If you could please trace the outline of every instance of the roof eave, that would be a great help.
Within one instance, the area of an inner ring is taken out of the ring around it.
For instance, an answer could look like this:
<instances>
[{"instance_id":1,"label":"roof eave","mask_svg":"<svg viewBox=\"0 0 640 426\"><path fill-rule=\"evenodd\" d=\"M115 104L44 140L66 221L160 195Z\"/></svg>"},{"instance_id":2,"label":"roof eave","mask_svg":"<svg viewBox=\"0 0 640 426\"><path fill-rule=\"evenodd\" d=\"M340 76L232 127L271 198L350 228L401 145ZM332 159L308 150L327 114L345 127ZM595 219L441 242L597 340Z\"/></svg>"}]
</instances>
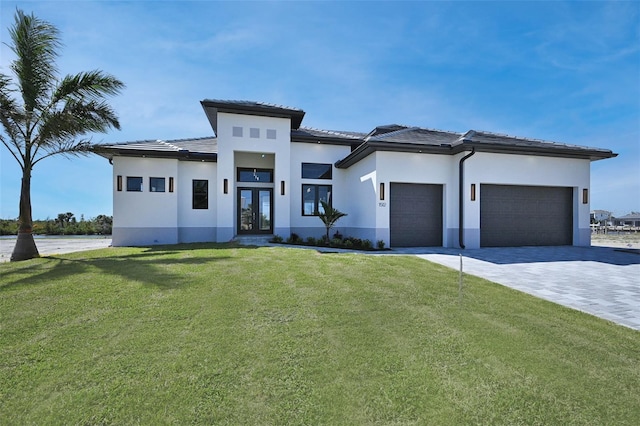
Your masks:
<instances>
[{"instance_id":1,"label":"roof eave","mask_svg":"<svg viewBox=\"0 0 640 426\"><path fill-rule=\"evenodd\" d=\"M351 139L352 138L328 137L323 137L311 135L291 135L291 142L329 144L336 145L350 146L354 144L359 144L363 142L363 140L355 138Z\"/></svg>"},{"instance_id":2,"label":"roof eave","mask_svg":"<svg viewBox=\"0 0 640 426\"><path fill-rule=\"evenodd\" d=\"M336 168L347 168L365 158L372 153L377 151L419 153L443 155L449 155L452 153L451 146L447 144L437 145L429 145L405 143L393 143L378 141L367 141L358 147L343 159L335 163Z\"/></svg>"},{"instance_id":3,"label":"roof eave","mask_svg":"<svg viewBox=\"0 0 640 426\"><path fill-rule=\"evenodd\" d=\"M291 129L299 129L305 114L304 110L297 110L273 106L265 107L220 102L206 99L200 102L205 111L209 120L213 124L212 119L207 109L213 110L213 117L219 112L244 115L249 115L280 118L287 118L291 120Z\"/></svg>"},{"instance_id":4,"label":"roof eave","mask_svg":"<svg viewBox=\"0 0 640 426\"><path fill-rule=\"evenodd\" d=\"M615 157L619 155L610 151L562 147L556 147L550 148L542 147L508 146L495 144L477 143L465 140L461 143L455 144L428 145L403 143L393 143L370 140L362 144L343 159L335 163L336 168L347 168L365 158L372 153L378 151L388 151L447 155L454 155L462 152L469 151L473 148L478 152L543 156L553 157L585 159L593 161Z\"/></svg>"},{"instance_id":5,"label":"roof eave","mask_svg":"<svg viewBox=\"0 0 640 426\"><path fill-rule=\"evenodd\" d=\"M599 150L583 148L559 147L513 146L515 145L506 146L499 144L494 144L480 143L469 141L464 141L464 143L454 146L452 152L454 154L471 150L473 147L478 152L528 155L566 158L587 159L594 161L615 157L619 154L606 150Z\"/></svg>"},{"instance_id":6,"label":"roof eave","mask_svg":"<svg viewBox=\"0 0 640 426\"><path fill-rule=\"evenodd\" d=\"M155 158L170 159L176 159L185 161L202 161L217 162L218 153L210 153L192 152L187 150L171 151L161 151L134 149L127 149L100 147L102 148L92 150L92 152L105 158L111 161L115 156L128 157Z\"/></svg>"}]
</instances>

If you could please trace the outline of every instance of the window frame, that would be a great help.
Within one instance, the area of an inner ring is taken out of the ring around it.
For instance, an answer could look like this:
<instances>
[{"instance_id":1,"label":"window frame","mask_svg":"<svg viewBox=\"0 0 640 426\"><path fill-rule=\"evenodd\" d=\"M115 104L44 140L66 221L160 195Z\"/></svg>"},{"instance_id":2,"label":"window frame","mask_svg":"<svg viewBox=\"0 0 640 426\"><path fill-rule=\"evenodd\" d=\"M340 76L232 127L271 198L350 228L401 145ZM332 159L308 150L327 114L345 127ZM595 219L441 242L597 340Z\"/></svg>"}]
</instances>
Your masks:
<instances>
[{"instance_id":1,"label":"window frame","mask_svg":"<svg viewBox=\"0 0 640 426\"><path fill-rule=\"evenodd\" d=\"M165 177L149 177L149 192L166 192L166 181ZM153 183L152 185L153 180L162 181L162 190L156 189L154 189Z\"/></svg>"},{"instance_id":2,"label":"window frame","mask_svg":"<svg viewBox=\"0 0 640 426\"><path fill-rule=\"evenodd\" d=\"M209 181L205 179L192 179L192 210L209 210L209 196L208 185ZM197 192L197 184L204 182L204 191ZM204 193L204 202L197 197L202 197Z\"/></svg>"},{"instance_id":3,"label":"window frame","mask_svg":"<svg viewBox=\"0 0 640 426\"><path fill-rule=\"evenodd\" d=\"M304 183L306 184L302 184L302 191L301 202L302 200L301 212L302 216L311 217L320 215L321 204L320 203L320 188L326 188L327 196L327 202L329 206L332 206L332 185L322 184L308 184ZM313 209L313 213L305 213L305 194L308 188L312 188L314 192Z\"/></svg>"},{"instance_id":4,"label":"window frame","mask_svg":"<svg viewBox=\"0 0 640 426\"><path fill-rule=\"evenodd\" d=\"M127 176L126 179L126 192L142 192L143 190L143 177L141 176ZM132 183L134 179L138 180L139 182L139 189L132 189L133 187Z\"/></svg>"},{"instance_id":5,"label":"window frame","mask_svg":"<svg viewBox=\"0 0 640 426\"><path fill-rule=\"evenodd\" d=\"M332 180L333 169L333 165L329 163L318 163L303 162L301 165L301 179L313 179L328 180ZM328 166L328 170L320 175L314 174L311 176L308 174L313 171L311 168L315 166ZM307 175L305 175L305 166L310 166L307 169ZM326 175L328 171L328 177Z\"/></svg>"}]
</instances>

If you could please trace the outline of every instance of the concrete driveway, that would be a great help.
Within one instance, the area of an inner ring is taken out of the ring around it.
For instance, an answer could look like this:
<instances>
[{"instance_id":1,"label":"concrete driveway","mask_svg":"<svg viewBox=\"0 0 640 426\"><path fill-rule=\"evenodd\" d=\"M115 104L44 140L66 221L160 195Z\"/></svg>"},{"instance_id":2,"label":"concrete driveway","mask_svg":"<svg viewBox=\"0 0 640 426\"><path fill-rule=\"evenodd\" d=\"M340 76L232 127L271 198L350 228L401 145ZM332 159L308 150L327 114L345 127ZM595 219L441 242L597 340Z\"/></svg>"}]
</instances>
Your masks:
<instances>
[{"instance_id":1,"label":"concrete driveway","mask_svg":"<svg viewBox=\"0 0 640 426\"><path fill-rule=\"evenodd\" d=\"M486 248L474 250L466 250L431 248L421 249L403 249L395 251L410 254L459 270L460 264L459 254L463 255L463 271L553 302L597 316L640 331L640 251L601 247L518 247L516 248Z\"/></svg>"}]
</instances>

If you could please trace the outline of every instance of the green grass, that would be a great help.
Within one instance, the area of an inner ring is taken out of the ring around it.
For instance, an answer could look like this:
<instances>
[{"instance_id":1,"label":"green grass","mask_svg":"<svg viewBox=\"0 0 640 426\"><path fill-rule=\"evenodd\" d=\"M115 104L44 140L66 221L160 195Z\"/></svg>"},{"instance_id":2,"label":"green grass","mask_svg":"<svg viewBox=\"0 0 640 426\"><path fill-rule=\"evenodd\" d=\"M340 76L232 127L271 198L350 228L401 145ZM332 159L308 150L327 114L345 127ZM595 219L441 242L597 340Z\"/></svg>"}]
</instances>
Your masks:
<instances>
[{"instance_id":1,"label":"green grass","mask_svg":"<svg viewBox=\"0 0 640 426\"><path fill-rule=\"evenodd\" d=\"M640 333L467 275L463 299L459 300L457 272L414 257L353 254L320 254L313 250L199 245L148 248L113 248L0 265L0 424L8 424L432 424L640 424Z\"/></svg>"}]
</instances>

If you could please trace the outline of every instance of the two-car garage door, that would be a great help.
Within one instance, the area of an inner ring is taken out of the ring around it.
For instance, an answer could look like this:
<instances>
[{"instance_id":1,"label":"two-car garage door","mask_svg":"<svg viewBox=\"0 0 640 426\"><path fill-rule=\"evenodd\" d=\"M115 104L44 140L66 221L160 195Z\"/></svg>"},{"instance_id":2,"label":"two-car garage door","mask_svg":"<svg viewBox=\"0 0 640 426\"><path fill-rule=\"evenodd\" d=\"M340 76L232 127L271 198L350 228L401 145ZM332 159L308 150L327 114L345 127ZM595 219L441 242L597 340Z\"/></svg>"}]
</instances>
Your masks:
<instances>
[{"instance_id":1,"label":"two-car garage door","mask_svg":"<svg viewBox=\"0 0 640 426\"><path fill-rule=\"evenodd\" d=\"M573 189L569 187L558 187L481 184L480 189L480 247L499 247L573 245ZM390 243L391 247L442 246L443 220L443 185L429 184L390 183Z\"/></svg>"},{"instance_id":2,"label":"two-car garage door","mask_svg":"<svg viewBox=\"0 0 640 426\"><path fill-rule=\"evenodd\" d=\"M480 189L480 247L517 246L534 246L571 245L573 229L573 189L568 187L521 186L509 185L497 185L481 184Z\"/></svg>"}]
</instances>

